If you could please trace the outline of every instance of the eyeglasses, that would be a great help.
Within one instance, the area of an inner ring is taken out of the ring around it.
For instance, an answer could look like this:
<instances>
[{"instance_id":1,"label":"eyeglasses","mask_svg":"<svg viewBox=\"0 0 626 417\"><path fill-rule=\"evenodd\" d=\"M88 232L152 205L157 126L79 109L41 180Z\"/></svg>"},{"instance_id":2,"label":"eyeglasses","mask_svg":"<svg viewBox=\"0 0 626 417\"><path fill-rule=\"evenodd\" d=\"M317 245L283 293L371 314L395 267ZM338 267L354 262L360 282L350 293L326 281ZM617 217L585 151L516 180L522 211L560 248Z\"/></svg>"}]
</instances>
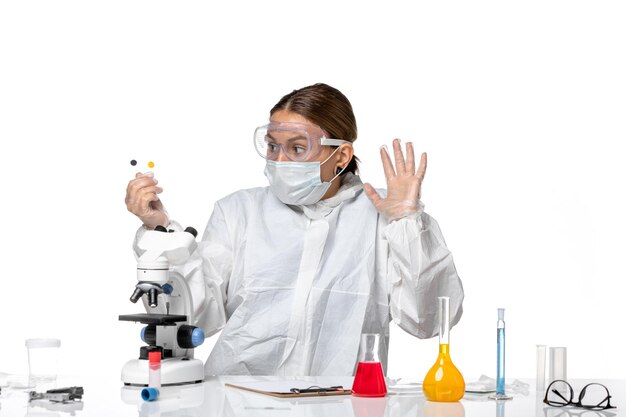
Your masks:
<instances>
[{"instance_id":1,"label":"eyeglasses","mask_svg":"<svg viewBox=\"0 0 626 417\"><path fill-rule=\"evenodd\" d=\"M591 383L584 386L581 390L579 396L578 401L573 401L574 391L570 384L563 380L556 380L551 382L547 389L543 402L551 406L558 407L572 406L592 410L603 410L617 407L611 406L610 401L611 396L608 390L604 385L597 383Z\"/></svg>"}]
</instances>

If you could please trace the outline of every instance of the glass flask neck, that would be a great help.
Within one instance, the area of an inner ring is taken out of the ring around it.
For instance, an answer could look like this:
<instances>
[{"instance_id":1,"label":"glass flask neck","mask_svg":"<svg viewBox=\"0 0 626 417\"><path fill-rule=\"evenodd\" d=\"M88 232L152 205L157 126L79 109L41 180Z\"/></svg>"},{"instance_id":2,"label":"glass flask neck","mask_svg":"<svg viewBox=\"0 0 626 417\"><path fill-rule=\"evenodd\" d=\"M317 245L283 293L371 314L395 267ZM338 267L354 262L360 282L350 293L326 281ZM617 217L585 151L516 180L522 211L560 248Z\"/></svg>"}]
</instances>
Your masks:
<instances>
[{"instance_id":1,"label":"glass flask neck","mask_svg":"<svg viewBox=\"0 0 626 417\"><path fill-rule=\"evenodd\" d=\"M498 308L498 317L497 328L499 329L503 329L505 328L504 315L504 308Z\"/></svg>"},{"instance_id":2,"label":"glass flask neck","mask_svg":"<svg viewBox=\"0 0 626 417\"><path fill-rule=\"evenodd\" d=\"M450 322L450 308L449 304L450 298L448 297L438 297L439 305L439 321L440 325L439 330L439 341L440 345L449 345ZM440 349L441 352L441 346Z\"/></svg>"},{"instance_id":3,"label":"glass flask neck","mask_svg":"<svg viewBox=\"0 0 626 417\"><path fill-rule=\"evenodd\" d=\"M380 362L380 334L362 334L359 352L359 362Z\"/></svg>"}]
</instances>

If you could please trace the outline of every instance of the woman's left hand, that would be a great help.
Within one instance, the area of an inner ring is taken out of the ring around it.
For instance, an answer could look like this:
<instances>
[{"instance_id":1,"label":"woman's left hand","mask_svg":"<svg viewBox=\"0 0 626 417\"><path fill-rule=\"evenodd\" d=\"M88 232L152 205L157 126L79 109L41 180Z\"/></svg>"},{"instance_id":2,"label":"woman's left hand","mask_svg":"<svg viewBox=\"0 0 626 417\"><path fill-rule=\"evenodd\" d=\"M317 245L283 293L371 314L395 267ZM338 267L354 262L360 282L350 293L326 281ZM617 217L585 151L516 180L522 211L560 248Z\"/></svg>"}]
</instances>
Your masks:
<instances>
[{"instance_id":1,"label":"woman's left hand","mask_svg":"<svg viewBox=\"0 0 626 417\"><path fill-rule=\"evenodd\" d=\"M395 169L385 146L381 147L380 151L387 184L387 197L383 199L369 183L363 185L366 193L378 212L390 220L395 220L417 212L419 208L419 203L422 183L425 175L427 164L427 154L422 152L419 166L416 173L414 150L411 142L406 143L406 160L404 157L399 139L395 139L393 143L395 162Z\"/></svg>"}]
</instances>

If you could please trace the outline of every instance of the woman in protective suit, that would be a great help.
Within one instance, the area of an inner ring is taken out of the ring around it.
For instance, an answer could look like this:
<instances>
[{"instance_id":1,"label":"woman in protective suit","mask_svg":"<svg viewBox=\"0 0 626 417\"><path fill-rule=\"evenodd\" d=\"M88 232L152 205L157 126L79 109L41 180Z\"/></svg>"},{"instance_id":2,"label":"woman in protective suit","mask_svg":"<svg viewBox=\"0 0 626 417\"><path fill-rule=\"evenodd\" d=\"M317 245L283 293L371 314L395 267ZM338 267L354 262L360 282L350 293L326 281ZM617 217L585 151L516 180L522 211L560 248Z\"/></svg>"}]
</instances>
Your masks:
<instances>
[{"instance_id":1,"label":"woman in protective suit","mask_svg":"<svg viewBox=\"0 0 626 417\"><path fill-rule=\"evenodd\" d=\"M352 375L356 363L361 333L381 334L383 365L386 369L390 317L404 330L420 338L429 338L437 334L437 296L450 296L451 322L456 325L462 314L463 288L437 222L423 211L419 190L426 171L427 154L422 154L417 169L412 144L407 142L404 156L399 139L393 142L394 164L385 146L380 149L387 185L386 192L360 182L352 143L357 139L357 126L350 102L340 91L325 84L315 84L292 92L281 99L271 110L269 123L255 130L255 148L266 161L265 173L270 186L241 190L217 201L198 248L188 262L175 269L186 277L192 290L197 325L203 329L207 337L222 331L205 365L206 375ZM144 231L165 224L169 229L181 230L180 225L169 218L158 196L162 191L153 175L138 173L127 187L126 207L144 222L135 239L135 253L140 256L136 243Z\"/></svg>"}]
</instances>

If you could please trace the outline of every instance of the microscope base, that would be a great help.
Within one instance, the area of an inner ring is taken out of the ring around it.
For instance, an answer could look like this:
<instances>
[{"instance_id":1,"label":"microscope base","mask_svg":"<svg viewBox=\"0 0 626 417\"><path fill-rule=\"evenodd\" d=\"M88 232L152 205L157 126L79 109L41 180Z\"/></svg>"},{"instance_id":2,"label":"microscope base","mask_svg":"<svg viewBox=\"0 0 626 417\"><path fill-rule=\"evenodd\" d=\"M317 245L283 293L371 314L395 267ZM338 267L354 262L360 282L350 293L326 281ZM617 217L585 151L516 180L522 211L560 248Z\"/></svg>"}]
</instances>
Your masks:
<instances>
[{"instance_id":1,"label":"microscope base","mask_svg":"<svg viewBox=\"0 0 626 417\"><path fill-rule=\"evenodd\" d=\"M191 384L202 382L204 378L204 367L203 362L197 359L179 358L168 358L161 361L161 385ZM122 370L121 380L126 385L148 386L149 376L148 360L135 359L127 362Z\"/></svg>"}]
</instances>

